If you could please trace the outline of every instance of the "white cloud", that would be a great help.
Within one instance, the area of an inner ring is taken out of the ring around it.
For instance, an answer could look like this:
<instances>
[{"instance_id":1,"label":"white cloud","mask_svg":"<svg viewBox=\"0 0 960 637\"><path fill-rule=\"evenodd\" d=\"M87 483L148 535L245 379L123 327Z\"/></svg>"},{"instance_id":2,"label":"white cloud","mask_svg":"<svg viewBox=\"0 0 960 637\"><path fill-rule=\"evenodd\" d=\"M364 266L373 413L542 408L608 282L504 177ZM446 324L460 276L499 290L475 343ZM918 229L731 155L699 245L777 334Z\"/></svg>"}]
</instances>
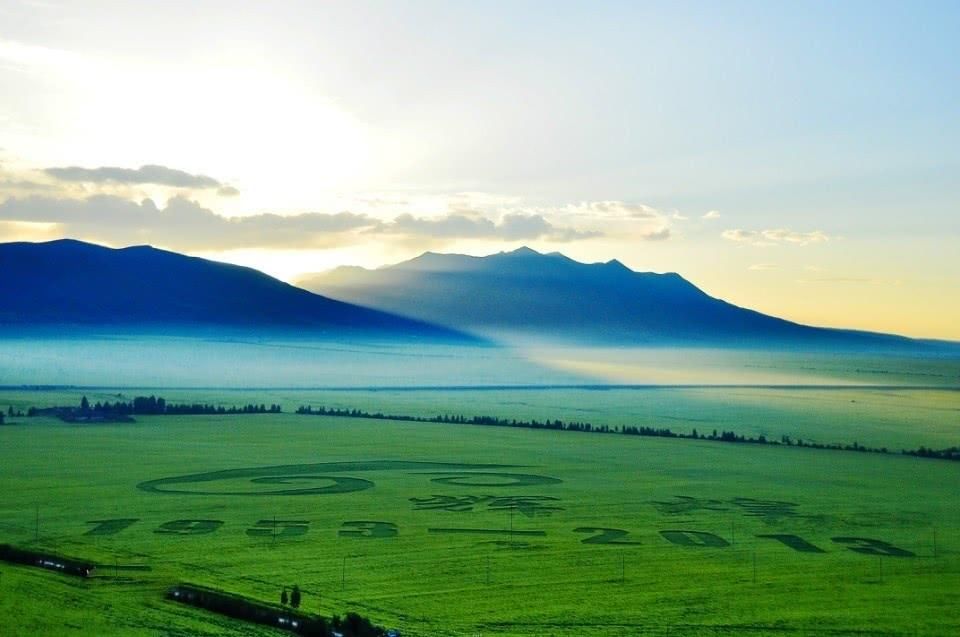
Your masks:
<instances>
[{"instance_id":1,"label":"white cloud","mask_svg":"<svg viewBox=\"0 0 960 637\"><path fill-rule=\"evenodd\" d=\"M721 216L720 212L716 210L711 210L702 215L701 219L706 220L712 220L720 218Z\"/></svg>"},{"instance_id":2,"label":"white cloud","mask_svg":"<svg viewBox=\"0 0 960 637\"><path fill-rule=\"evenodd\" d=\"M291 215L282 215L266 213L239 217L224 217L184 197L172 197L162 209L149 198L137 203L116 195L96 195L81 199L64 199L40 196L8 199L0 204L0 221L36 224L57 224L65 235L119 245L149 243L180 250L220 250L250 248L306 249L341 245L359 240L354 235L360 232L367 234L400 235L419 238L469 239L480 238L510 241L539 239L557 242L567 242L603 236L600 232L559 226L538 215L506 213L496 222L479 213L461 213L432 218L403 214L388 222L362 213L340 212L335 214L314 212Z\"/></svg>"},{"instance_id":3,"label":"white cloud","mask_svg":"<svg viewBox=\"0 0 960 637\"><path fill-rule=\"evenodd\" d=\"M57 187L51 184L24 179L12 178L7 178L0 171L0 192L26 192L30 193L39 192L45 192L49 193L58 191Z\"/></svg>"},{"instance_id":4,"label":"white cloud","mask_svg":"<svg viewBox=\"0 0 960 637\"><path fill-rule=\"evenodd\" d=\"M652 228L639 231L639 237L645 240L656 241L669 239L672 235L670 227L664 225L656 228Z\"/></svg>"},{"instance_id":5,"label":"white cloud","mask_svg":"<svg viewBox=\"0 0 960 637\"><path fill-rule=\"evenodd\" d=\"M0 59L21 67L33 67L37 66L54 67L75 67L82 63L83 58L72 52L58 49L26 44L12 40L0 39Z\"/></svg>"},{"instance_id":6,"label":"white cloud","mask_svg":"<svg viewBox=\"0 0 960 637\"><path fill-rule=\"evenodd\" d=\"M751 231L740 229L730 229L722 231L721 236L725 239L736 242L749 243L753 245L771 245L771 243L763 241L762 233L757 231Z\"/></svg>"},{"instance_id":7,"label":"white cloud","mask_svg":"<svg viewBox=\"0 0 960 637\"><path fill-rule=\"evenodd\" d=\"M263 214L241 217L223 217L182 196L169 199L165 208L159 208L150 198L138 203L117 196L96 195L83 199L61 199L37 196L24 198L11 198L0 204L0 221L53 224L60 226L64 235L118 245L145 243L182 250L214 250L258 247L273 248L314 248L332 245L340 234L374 225L376 221L367 216L344 212L335 214L313 213L285 216L274 214Z\"/></svg>"},{"instance_id":8,"label":"white cloud","mask_svg":"<svg viewBox=\"0 0 960 637\"><path fill-rule=\"evenodd\" d=\"M807 232L799 232L788 229L777 229L759 230L729 229L722 232L721 236L725 239L736 242L745 243L756 246L772 246L786 243L803 246L813 243L827 242L831 238L822 231L818 230Z\"/></svg>"},{"instance_id":9,"label":"white cloud","mask_svg":"<svg viewBox=\"0 0 960 637\"><path fill-rule=\"evenodd\" d=\"M658 219L666 216L656 208L644 204L627 202L616 200L604 200L602 201L582 202L578 204L568 206L564 209L570 213L587 215L593 217L647 219Z\"/></svg>"},{"instance_id":10,"label":"white cloud","mask_svg":"<svg viewBox=\"0 0 960 637\"><path fill-rule=\"evenodd\" d=\"M370 232L439 238L485 238L502 239L507 241L541 239L559 242L565 242L602 236L602 233L594 231L583 231L572 228L556 226L541 215L510 213L504 214L498 223L476 212L465 211L434 218L415 217L411 214L403 214L388 222L384 222L371 229Z\"/></svg>"},{"instance_id":11,"label":"white cloud","mask_svg":"<svg viewBox=\"0 0 960 637\"><path fill-rule=\"evenodd\" d=\"M77 166L61 167L52 167L44 169L44 173L60 181L73 182L123 184L151 184L179 188L202 189L217 188L220 195L232 196L240 193L236 189L206 175L194 174L160 165L144 165L137 169L108 166L93 168L85 168Z\"/></svg>"},{"instance_id":12,"label":"white cloud","mask_svg":"<svg viewBox=\"0 0 960 637\"><path fill-rule=\"evenodd\" d=\"M760 263L756 264L753 264L748 267L748 270L755 271L765 271L774 270L780 267L776 264L770 263Z\"/></svg>"},{"instance_id":13,"label":"white cloud","mask_svg":"<svg viewBox=\"0 0 960 637\"><path fill-rule=\"evenodd\" d=\"M794 244L805 245L812 243L826 242L830 239L825 233L819 230L808 232L798 232L787 229L775 229L771 230L764 230L763 233L764 238L772 241L794 243Z\"/></svg>"},{"instance_id":14,"label":"white cloud","mask_svg":"<svg viewBox=\"0 0 960 637\"><path fill-rule=\"evenodd\" d=\"M622 236L654 241L663 240L672 237L671 222L688 219L678 211L666 213L654 207L640 203L633 203L617 200L599 200L582 202L554 208L525 208L526 213L577 217L589 224L600 224L604 231L598 234L611 234L615 231Z\"/></svg>"}]
</instances>

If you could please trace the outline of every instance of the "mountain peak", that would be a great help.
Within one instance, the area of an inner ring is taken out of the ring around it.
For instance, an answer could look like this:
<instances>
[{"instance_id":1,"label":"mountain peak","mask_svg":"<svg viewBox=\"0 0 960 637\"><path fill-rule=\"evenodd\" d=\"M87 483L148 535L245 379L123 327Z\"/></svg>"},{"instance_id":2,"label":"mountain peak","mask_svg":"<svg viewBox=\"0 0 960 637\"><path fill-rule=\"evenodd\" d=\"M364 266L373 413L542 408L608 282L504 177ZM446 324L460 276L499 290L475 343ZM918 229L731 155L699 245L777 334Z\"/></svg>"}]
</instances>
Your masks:
<instances>
[{"instance_id":1,"label":"mountain peak","mask_svg":"<svg viewBox=\"0 0 960 637\"><path fill-rule=\"evenodd\" d=\"M883 337L807 327L726 303L710 296L676 272L636 272L617 259L591 263L580 262L557 252L544 254L525 246L509 252L499 252L484 257L427 253L408 262L342 279L327 278L310 282L310 289L341 299L491 337L512 337L598 343L758 347L763 346L865 346L900 342Z\"/></svg>"},{"instance_id":2,"label":"mountain peak","mask_svg":"<svg viewBox=\"0 0 960 637\"><path fill-rule=\"evenodd\" d=\"M527 246L522 246L514 250L501 253L505 255L516 256L543 256L541 253Z\"/></svg>"}]
</instances>

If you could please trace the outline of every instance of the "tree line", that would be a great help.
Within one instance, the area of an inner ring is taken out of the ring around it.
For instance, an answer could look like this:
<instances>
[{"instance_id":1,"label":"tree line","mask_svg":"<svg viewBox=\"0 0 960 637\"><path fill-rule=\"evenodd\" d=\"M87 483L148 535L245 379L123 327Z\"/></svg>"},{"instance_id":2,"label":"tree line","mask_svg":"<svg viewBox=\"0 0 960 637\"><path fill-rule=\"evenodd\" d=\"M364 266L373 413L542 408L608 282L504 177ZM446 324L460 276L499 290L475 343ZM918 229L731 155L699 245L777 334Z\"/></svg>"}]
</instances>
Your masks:
<instances>
[{"instance_id":1,"label":"tree line","mask_svg":"<svg viewBox=\"0 0 960 637\"><path fill-rule=\"evenodd\" d=\"M911 455L919 457L932 458L960 461L960 447L952 447L941 450L930 449L923 446L916 450L906 450L902 452L907 455Z\"/></svg>"},{"instance_id":2,"label":"tree line","mask_svg":"<svg viewBox=\"0 0 960 637\"><path fill-rule=\"evenodd\" d=\"M21 410L16 409L11 405L9 405L5 414L3 411L0 411L0 425L3 425L5 422L5 418L23 417L26 414Z\"/></svg>"},{"instance_id":3,"label":"tree line","mask_svg":"<svg viewBox=\"0 0 960 637\"><path fill-rule=\"evenodd\" d=\"M676 432L668 428L626 425L621 426L595 425L588 422L553 420L522 420L489 416L470 416L445 414L429 417L368 412L357 409L344 409L323 407L301 406L296 409L297 414L399 421L542 429L596 433L698 440L732 443L804 447L808 448L883 454L889 453L888 447L871 447L862 445L857 442L846 444L806 441L785 435L778 439L768 439L764 434L755 437L742 435L731 431L713 429L711 433L703 433L694 428L690 433ZM960 448L954 447L941 450L928 449L922 446L914 450L901 450L901 454L921 457L960 461Z\"/></svg>"},{"instance_id":4,"label":"tree line","mask_svg":"<svg viewBox=\"0 0 960 637\"><path fill-rule=\"evenodd\" d=\"M46 409L30 407L27 413L28 416L44 415L50 413L62 417L66 416L75 419L113 418L137 415L225 415L281 413L283 408L278 404L250 404L226 407L219 405L200 403L169 403L164 398L152 396L139 396L128 402L119 400L115 402L105 401L91 404L85 395L77 407L58 407Z\"/></svg>"},{"instance_id":5,"label":"tree line","mask_svg":"<svg viewBox=\"0 0 960 637\"><path fill-rule=\"evenodd\" d=\"M283 629L307 637L384 637L389 634L399 634L395 631L388 631L374 624L367 618L351 611L342 617L335 615L329 618L304 612L299 609L299 597L297 605L292 604L284 589L281 600L281 608L235 594L190 584L180 584L167 591L167 599L201 608L233 618ZM299 588L295 588L299 596Z\"/></svg>"}]
</instances>

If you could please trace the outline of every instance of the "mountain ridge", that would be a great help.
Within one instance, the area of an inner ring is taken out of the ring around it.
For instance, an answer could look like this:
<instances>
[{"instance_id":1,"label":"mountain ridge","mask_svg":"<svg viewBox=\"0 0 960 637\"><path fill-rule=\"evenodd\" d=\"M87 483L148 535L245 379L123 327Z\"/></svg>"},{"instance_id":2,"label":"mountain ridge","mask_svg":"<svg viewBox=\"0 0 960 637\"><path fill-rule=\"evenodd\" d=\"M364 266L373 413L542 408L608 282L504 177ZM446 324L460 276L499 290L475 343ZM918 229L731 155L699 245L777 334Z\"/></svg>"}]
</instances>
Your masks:
<instances>
[{"instance_id":1,"label":"mountain ridge","mask_svg":"<svg viewBox=\"0 0 960 637\"><path fill-rule=\"evenodd\" d=\"M70 238L40 243L16 242L0 244L0 325L33 328L56 325L83 327L166 327L179 329L217 326L234 328L296 330L311 333L358 333L463 341L474 340L471 336L430 323L323 297L273 278L259 270L185 255L144 245L110 248Z\"/></svg>"},{"instance_id":2,"label":"mountain ridge","mask_svg":"<svg viewBox=\"0 0 960 637\"><path fill-rule=\"evenodd\" d=\"M711 296L676 272L635 272L617 259L595 263L580 263L558 252L542 254L525 246L517 250L492 254L484 257L428 252L404 262L371 270L349 266L299 280L300 285L329 296L411 316L492 337L507 333L552 339L638 345L721 345L739 347L784 346L788 347L907 348L933 343L901 336L848 329L810 326L741 307Z\"/></svg>"}]
</instances>

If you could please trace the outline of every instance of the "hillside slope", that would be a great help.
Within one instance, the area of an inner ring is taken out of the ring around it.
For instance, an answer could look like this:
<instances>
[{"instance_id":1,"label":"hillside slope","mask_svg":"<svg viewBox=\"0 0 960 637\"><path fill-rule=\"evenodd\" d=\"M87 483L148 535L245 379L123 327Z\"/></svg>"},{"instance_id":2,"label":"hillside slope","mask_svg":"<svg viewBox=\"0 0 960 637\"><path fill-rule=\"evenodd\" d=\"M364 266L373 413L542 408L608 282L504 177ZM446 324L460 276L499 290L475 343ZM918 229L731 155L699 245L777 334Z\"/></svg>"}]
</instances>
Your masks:
<instances>
[{"instance_id":1,"label":"hillside slope","mask_svg":"<svg viewBox=\"0 0 960 637\"><path fill-rule=\"evenodd\" d=\"M326 298L279 281L257 270L191 257L146 246L114 249L68 239L42 243L0 243L0 325L40 327L47 325L138 327L162 330L216 326L332 333L348 332L433 339L468 341L473 337L425 322Z\"/></svg>"},{"instance_id":2,"label":"hillside slope","mask_svg":"<svg viewBox=\"0 0 960 637\"><path fill-rule=\"evenodd\" d=\"M542 254L526 247L515 251L481 257L427 253L409 261L376 270L346 267L302 280L304 287L336 298L492 336L508 334L553 339L644 345L681 344L762 347L773 345L866 348L897 348L918 346L920 342L898 336L806 326L746 309L710 296L679 275L635 272L615 260L604 263L583 264L558 253Z\"/></svg>"}]
</instances>

